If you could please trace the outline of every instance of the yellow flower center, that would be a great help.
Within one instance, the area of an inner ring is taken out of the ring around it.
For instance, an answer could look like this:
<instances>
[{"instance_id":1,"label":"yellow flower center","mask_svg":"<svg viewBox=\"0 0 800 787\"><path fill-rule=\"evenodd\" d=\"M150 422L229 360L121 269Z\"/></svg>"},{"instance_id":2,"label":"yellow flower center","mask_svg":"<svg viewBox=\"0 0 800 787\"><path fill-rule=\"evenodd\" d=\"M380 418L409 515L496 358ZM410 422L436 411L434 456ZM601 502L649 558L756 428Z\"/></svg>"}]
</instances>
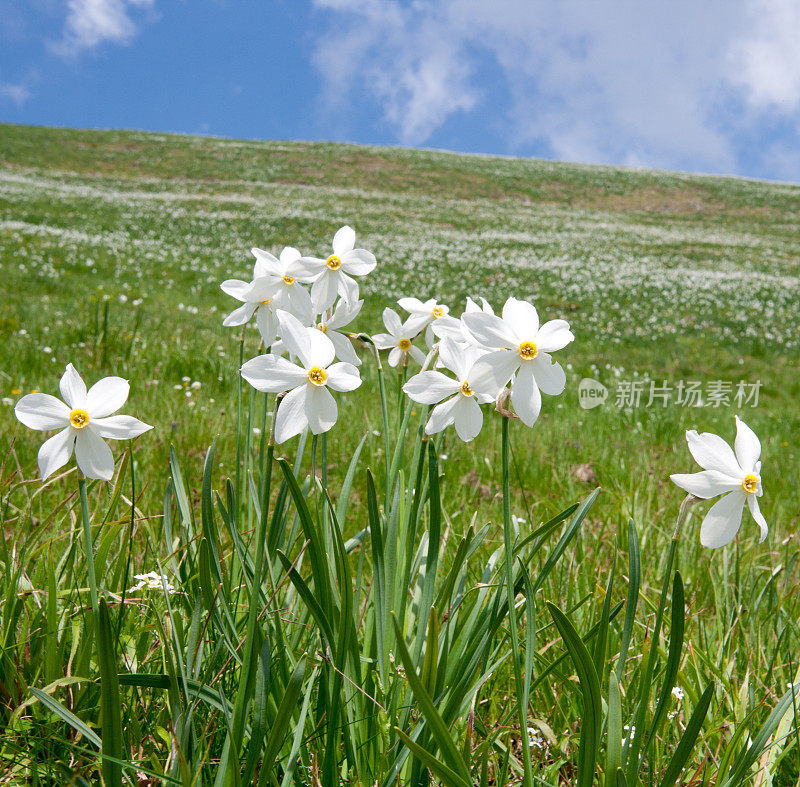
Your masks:
<instances>
[{"instance_id":1,"label":"yellow flower center","mask_svg":"<svg viewBox=\"0 0 800 787\"><path fill-rule=\"evenodd\" d=\"M69 418L71 424L76 429L82 429L89 425L90 418L87 412L82 409L75 409L71 411Z\"/></svg>"},{"instance_id":2,"label":"yellow flower center","mask_svg":"<svg viewBox=\"0 0 800 787\"><path fill-rule=\"evenodd\" d=\"M747 474L742 481L742 488L748 493L754 493L757 491L758 483L758 478L753 474Z\"/></svg>"},{"instance_id":3,"label":"yellow flower center","mask_svg":"<svg viewBox=\"0 0 800 787\"><path fill-rule=\"evenodd\" d=\"M264 306L265 306L269 303L271 299L267 299L262 301L261 301L259 305Z\"/></svg>"},{"instance_id":4,"label":"yellow flower center","mask_svg":"<svg viewBox=\"0 0 800 787\"><path fill-rule=\"evenodd\" d=\"M441 306L437 306L433 308L432 313L434 318L439 318L443 316L444 312L443 308Z\"/></svg>"},{"instance_id":5,"label":"yellow flower center","mask_svg":"<svg viewBox=\"0 0 800 787\"><path fill-rule=\"evenodd\" d=\"M289 285L293 284L296 278L288 275L285 275L282 277L284 284Z\"/></svg>"},{"instance_id":6,"label":"yellow flower center","mask_svg":"<svg viewBox=\"0 0 800 787\"><path fill-rule=\"evenodd\" d=\"M519 354L522 359L527 360L531 360L537 357L538 351L536 344L530 341L523 341L519 347Z\"/></svg>"},{"instance_id":7,"label":"yellow flower center","mask_svg":"<svg viewBox=\"0 0 800 787\"><path fill-rule=\"evenodd\" d=\"M326 371L319 367L312 367L308 372L308 378L311 383L316 386L321 386L325 385L328 376Z\"/></svg>"},{"instance_id":8,"label":"yellow flower center","mask_svg":"<svg viewBox=\"0 0 800 787\"><path fill-rule=\"evenodd\" d=\"M328 330L326 325L323 323L321 323L317 325L317 329L321 331L322 333L326 334Z\"/></svg>"},{"instance_id":9,"label":"yellow flower center","mask_svg":"<svg viewBox=\"0 0 800 787\"><path fill-rule=\"evenodd\" d=\"M462 395L467 396L465 397L470 397L474 395L473 391L469 385L468 381L465 380L462 384L460 390Z\"/></svg>"},{"instance_id":10,"label":"yellow flower center","mask_svg":"<svg viewBox=\"0 0 800 787\"><path fill-rule=\"evenodd\" d=\"M398 348L406 352L411 346L411 341L406 338L401 338L398 343Z\"/></svg>"},{"instance_id":11,"label":"yellow flower center","mask_svg":"<svg viewBox=\"0 0 800 787\"><path fill-rule=\"evenodd\" d=\"M327 258L326 262L326 266L330 269L335 271L340 269L342 263L340 258L336 255L332 255Z\"/></svg>"}]
</instances>

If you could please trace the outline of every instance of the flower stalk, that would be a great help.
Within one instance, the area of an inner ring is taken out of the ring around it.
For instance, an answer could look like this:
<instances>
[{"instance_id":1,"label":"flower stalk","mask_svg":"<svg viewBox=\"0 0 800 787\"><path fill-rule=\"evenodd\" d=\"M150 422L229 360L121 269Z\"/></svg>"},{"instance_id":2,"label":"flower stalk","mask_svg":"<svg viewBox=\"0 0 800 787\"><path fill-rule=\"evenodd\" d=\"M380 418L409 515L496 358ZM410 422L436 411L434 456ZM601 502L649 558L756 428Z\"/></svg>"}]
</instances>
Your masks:
<instances>
[{"instance_id":1,"label":"flower stalk","mask_svg":"<svg viewBox=\"0 0 800 787\"><path fill-rule=\"evenodd\" d=\"M502 484L504 540L504 560L511 646L520 730L523 765L523 787L532 787L533 781L530 752L527 742L527 697L523 680L522 661L523 655L520 651L515 601L513 569L513 533L511 519L509 418L503 417L501 422Z\"/></svg>"},{"instance_id":2,"label":"flower stalk","mask_svg":"<svg viewBox=\"0 0 800 787\"><path fill-rule=\"evenodd\" d=\"M98 600L98 594L95 573L93 545L91 530L91 524L86 487L86 479L82 472L78 469L78 484L81 507L81 514L83 529L84 547L87 564L88 583L89 583L91 603L93 613L96 617L99 611Z\"/></svg>"}]
</instances>

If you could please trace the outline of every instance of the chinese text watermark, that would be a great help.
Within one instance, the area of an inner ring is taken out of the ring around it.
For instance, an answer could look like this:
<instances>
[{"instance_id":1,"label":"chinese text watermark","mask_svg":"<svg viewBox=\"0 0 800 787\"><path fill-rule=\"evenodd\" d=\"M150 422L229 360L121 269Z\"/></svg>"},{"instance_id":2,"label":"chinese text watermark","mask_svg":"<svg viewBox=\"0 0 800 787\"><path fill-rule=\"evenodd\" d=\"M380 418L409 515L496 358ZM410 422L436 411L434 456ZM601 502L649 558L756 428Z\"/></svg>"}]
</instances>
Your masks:
<instances>
[{"instance_id":1,"label":"chinese text watermark","mask_svg":"<svg viewBox=\"0 0 800 787\"><path fill-rule=\"evenodd\" d=\"M759 379L754 382L717 380L704 381L690 380L679 380L675 382L646 379L618 380L613 393L599 381L589 378L583 378L578 387L579 406L588 410L603 404L610 399L618 408L665 407L671 405L688 408L707 407L715 408L732 407L739 409L758 406L759 395L762 384Z\"/></svg>"}]
</instances>

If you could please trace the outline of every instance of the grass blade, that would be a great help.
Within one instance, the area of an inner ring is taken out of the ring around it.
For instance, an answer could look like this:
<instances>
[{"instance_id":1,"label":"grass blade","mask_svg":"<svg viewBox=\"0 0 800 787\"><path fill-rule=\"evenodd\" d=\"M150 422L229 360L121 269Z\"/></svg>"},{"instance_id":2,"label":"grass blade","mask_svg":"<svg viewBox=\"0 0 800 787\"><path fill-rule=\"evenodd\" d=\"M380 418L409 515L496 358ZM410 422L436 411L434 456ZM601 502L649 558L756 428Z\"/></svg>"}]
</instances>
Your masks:
<instances>
[{"instance_id":1,"label":"grass blade","mask_svg":"<svg viewBox=\"0 0 800 787\"><path fill-rule=\"evenodd\" d=\"M626 611L618 659L616 667L616 682L621 682L632 636L639 597L641 578L641 564L638 537L634 521L630 519L628 525L629 577L629 586L626 607Z\"/></svg>"},{"instance_id":2,"label":"grass blade","mask_svg":"<svg viewBox=\"0 0 800 787\"><path fill-rule=\"evenodd\" d=\"M715 688L713 682L705 689L693 711L685 730L660 783L660 787L673 787L677 782L694 747L707 713Z\"/></svg>"},{"instance_id":3,"label":"grass blade","mask_svg":"<svg viewBox=\"0 0 800 787\"><path fill-rule=\"evenodd\" d=\"M768 745L769 740L774 733L793 701L793 690L791 687L782 697L752 740L749 746L742 750L734 760L727 778L722 782L722 787L727 787L743 783L749 770Z\"/></svg>"},{"instance_id":4,"label":"grass blade","mask_svg":"<svg viewBox=\"0 0 800 787\"><path fill-rule=\"evenodd\" d=\"M119 763L122 759L123 745L119 681L117 675L117 661L115 643L107 605L105 599L99 601L98 656L100 671L102 727L103 776L106 787L122 787L122 769Z\"/></svg>"},{"instance_id":5,"label":"grass blade","mask_svg":"<svg viewBox=\"0 0 800 787\"><path fill-rule=\"evenodd\" d=\"M400 728L395 728L398 735L414 756L418 759L436 776L437 776L446 787L471 787L471 782L465 780L437 758L414 741L404 732Z\"/></svg>"},{"instance_id":6,"label":"grass blade","mask_svg":"<svg viewBox=\"0 0 800 787\"><path fill-rule=\"evenodd\" d=\"M447 726L436 708L434 703L417 674L416 669L395 616L392 615L399 654L413 694L436 742L444 757L447 766L469 784L470 780L469 770L451 736Z\"/></svg>"},{"instance_id":7,"label":"grass blade","mask_svg":"<svg viewBox=\"0 0 800 787\"><path fill-rule=\"evenodd\" d=\"M685 607L683 583L680 573L676 571L673 582L670 637L668 656L664 672L664 678L648 736L643 747L643 757L647 754L648 748L653 738L658 734L659 728L665 717L675 684L679 668L684 639Z\"/></svg>"},{"instance_id":8,"label":"grass blade","mask_svg":"<svg viewBox=\"0 0 800 787\"><path fill-rule=\"evenodd\" d=\"M291 676L267 740L261 766L262 772L270 773L276 758L285 739L294 713L297 707L297 701L301 693L305 670L305 658L301 658Z\"/></svg>"},{"instance_id":9,"label":"grass blade","mask_svg":"<svg viewBox=\"0 0 800 787\"><path fill-rule=\"evenodd\" d=\"M578 675L583 702L581 741L578 758L578 787L589 787L593 784L599 748L602 719L602 708L599 682L592 657L569 619L552 603L548 602L547 606L574 664Z\"/></svg>"},{"instance_id":10,"label":"grass blade","mask_svg":"<svg viewBox=\"0 0 800 787\"><path fill-rule=\"evenodd\" d=\"M98 748L102 749L102 743L101 738L82 721L70 711L53 698L40 689L34 687L30 687L30 692L46 707L52 712L58 716Z\"/></svg>"}]
</instances>

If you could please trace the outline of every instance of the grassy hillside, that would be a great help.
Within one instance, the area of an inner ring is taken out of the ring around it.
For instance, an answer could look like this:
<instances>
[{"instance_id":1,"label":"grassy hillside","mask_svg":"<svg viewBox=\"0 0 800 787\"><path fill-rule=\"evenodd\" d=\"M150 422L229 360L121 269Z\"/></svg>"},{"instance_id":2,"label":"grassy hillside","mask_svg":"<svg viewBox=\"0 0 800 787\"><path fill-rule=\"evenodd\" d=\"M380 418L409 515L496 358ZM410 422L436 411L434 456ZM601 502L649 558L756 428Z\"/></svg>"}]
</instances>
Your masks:
<instances>
[{"instance_id":1,"label":"grassy hillside","mask_svg":"<svg viewBox=\"0 0 800 787\"><path fill-rule=\"evenodd\" d=\"M797 523L800 516L800 360L800 187L737 179L434 152L314 143L253 142L130 132L75 131L0 125L0 331L0 439L7 536L14 532L15 516L30 506L32 527L48 522L49 510L72 489L70 478L59 479L37 494L35 456L40 440L14 420L12 403L31 389L54 392L65 363L72 362L87 380L116 373L132 380L129 410L157 428L136 446L142 515L158 517L168 472L169 445L174 445L189 481L198 489L203 454L218 433L219 476L234 474L238 331L220 326L233 302L218 289L226 277L248 278L252 268L251 245L277 252L287 244L324 257L335 229L349 223L379 263L361 289L367 303L354 328L371 334L380 330L380 311L404 295L439 298L459 315L466 296L484 296L497 308L509 295L534 301L543 319L568 318L577 340L559 355L569 374L565 395L546 399L536 428L514 434L515 514L535 525L602 486L573 559L587 560L603 577L631 516L640 530L648 594L655 599L662 548L683 495L667 480L671 472L693 472L683 430L714 431L732 440L736 412L762 437L765 495L761 505L771 529L767 542L756 544L757 528L746 512L739 546L712 553L698 546L699 516L691 517L682 551L691 619L703 619L719 648L700 643L696 626L686 635L707 658L689 657L684 669L725 674L732 705L722 697L717 721L742 717L749 689L752 702L772 701L794 672L787 656L797 644ZM460 535L471 521L498 523L499 427L493 422L467 447L448 434L441 451L446 473L443 503L448 526ZM356 399L340 399L342 419L330 436L328 455L349 457L365 432L364 466L381 463L381 413ZM586 376L606 384L610 399L589 411L578 406L578 383ZM703 407L676 402L681 386L694 382L705 392ZM738 384L760 384L758 404L735 402ZM363 500L356 500L345 538L362 528ZM633 384L642 386L639 407L616 399ZM669 388L670 402L650 401L650 382ZM243 357L255 356L259 340L249 330ZM334 461L329 469L332 479L343 476L347 461ZM725 589L735 562L737 602ZM375 389L375 372L364 363L365 388ZM502 542L498 529L487 540L487 550ZM730 614L752 603L758 614ZM595 593L592 583L565 591Z\"/></svg>"},{"instance_id":2,"label":"grassy hillside","mask_svg":"<svg viewBox=\"0 0 800 787\"><path fill-rule=\"evenodd\" d=\"M594 463L603 487L614 489L608 465L629 461L657 486L684 455L678 427L730 429L731 407L638 407L626 413L610 403L587 413L576 406L577 382L586 375L605 382L614 396L618 383L646 375L675 387L681 381L763 382L758 408L745 414L771 441L770 457L777 465L797 459L796 446L787 438L800 432L797 317L800 286L800 232L796 229L800 187L741 180L429 152L304 143L262 143L125 132L72 131L2 125L0 132L0 251L6 297L0 305L0 322L7 338L0 350L0 395L49 387L67 360L83 370L121 373L134 381L134 402L159 428L158 440L201 450L230 413L231 373L238 356L234 338L219 323L232 305L217 285L222 279L249 274L251 244L276 251L288 244L322 255L335 228L349 222L380 263L364 287L367 303L357 328L378 331L380 311L403 295L435 296L457 309L466 295L483 295L496 305L510 295L533 299L543 316L569 318L577 338L569 351L568 396L548 408L532 439L546 446L553 464ZM787 533L799 502L790 485L777 513ZM173 388L187 376L204 387L189 399ZM4 409L1 423L7 438L17 430L10 412ZM594 445L593 434L610 432L615 439ZM569 500L576 493L564 479L558 480Z\"/></svg>"}]
</instances>

